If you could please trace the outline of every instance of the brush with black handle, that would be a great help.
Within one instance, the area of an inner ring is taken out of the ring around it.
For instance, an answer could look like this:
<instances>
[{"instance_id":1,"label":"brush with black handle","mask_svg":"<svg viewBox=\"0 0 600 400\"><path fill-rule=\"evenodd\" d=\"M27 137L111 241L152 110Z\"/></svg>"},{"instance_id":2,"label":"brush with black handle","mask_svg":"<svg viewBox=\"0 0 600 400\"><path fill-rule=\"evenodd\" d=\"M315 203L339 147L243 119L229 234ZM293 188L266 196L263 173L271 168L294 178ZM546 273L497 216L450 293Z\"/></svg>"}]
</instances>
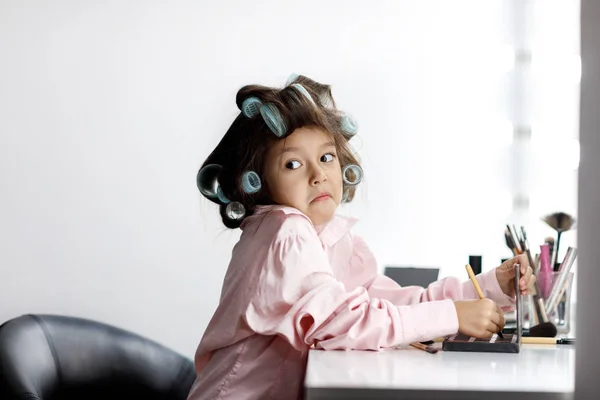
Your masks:
<instances>
[{"instance_id":1,"label":"brush with black handle","mask_svg":"<svg viewBox=\"0 0 600 400\"><path fill-rule=\"evenodd\" d=\"M518 255L518 251L516 245L513 240L509 229L507 228L504 233L506 245L511 251L513 255Z\"/></svg>"},{"instance_id":2,"label":"brush with black handle","mask_svg":"<svg viewBox=\"0 0 600 400\"><path fill-rule=\"evenodd\" d=\"M553 237L549 236L544 239L544 244L547 244L549 247L549 258L550 260L554 260L555 258L554 247L555 241ZM553 267L553 264L550 265Z\"/></svg>"},{"instance_id":3,"label":"brush with black handle","mask_svg":"<svg viewBox=\"0 0 600 400\"><path fill-rule=\"evenodd\" d=\"M522 225L521 227L522 236L521 241L521 246L523 250L526 254L531 267L533 270L535 267L535 262L531 255L530 249L529 248L529 244L527 239L527 235L524 227Z\"/></svg>"}]
</instances>

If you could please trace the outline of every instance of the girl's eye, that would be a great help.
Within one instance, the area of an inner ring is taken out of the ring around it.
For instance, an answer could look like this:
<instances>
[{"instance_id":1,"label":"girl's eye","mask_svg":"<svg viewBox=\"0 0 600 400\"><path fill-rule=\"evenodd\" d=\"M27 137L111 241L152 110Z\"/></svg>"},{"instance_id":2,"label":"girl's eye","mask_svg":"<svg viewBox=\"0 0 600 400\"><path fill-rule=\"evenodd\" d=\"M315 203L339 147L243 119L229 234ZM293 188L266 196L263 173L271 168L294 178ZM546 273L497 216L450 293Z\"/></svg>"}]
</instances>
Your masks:
<instances>
[{"instance_id":1,"label":"girl's eye","mask_svg":"<svg viewBox=\"0 0 600 400\"><path fill-rule=\"evenodd\" d=\"M329 162L333 161L334 157L335 156L331 153L325 153L321 158L321 162Z\"/></svg>"},{"instance_id":2,"label":"girl's eye","mask_svg":"<svg viewBox=\"0 0 600 400\"><path fill-rule=\"evenodd\" d=\"M295 160L291 160L286 163L285 167L289 169L296 169L300 167L301 165L299 161Z\"/></svg>"}]
</instances>

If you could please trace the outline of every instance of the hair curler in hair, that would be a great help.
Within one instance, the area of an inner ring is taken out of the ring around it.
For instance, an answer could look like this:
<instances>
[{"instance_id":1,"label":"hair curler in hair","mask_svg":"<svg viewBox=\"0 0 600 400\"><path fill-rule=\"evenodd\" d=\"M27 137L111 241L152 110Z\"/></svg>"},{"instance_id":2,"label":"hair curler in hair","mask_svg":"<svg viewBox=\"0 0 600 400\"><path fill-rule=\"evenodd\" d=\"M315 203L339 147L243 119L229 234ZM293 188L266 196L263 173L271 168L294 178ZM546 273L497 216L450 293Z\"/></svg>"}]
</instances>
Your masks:
<instances>
[{"instance_id":1,"label":"hair curler in hair","mask_svg":"<svg viewBox=\"0 0 600 400\"><path fill-rule=\"evenodd\" d=\"M351 115L344 114L341 118L341 128L344 132L350 136L353 136L357 133L358 129L358 125L355 119L350 116Z\"/></svg>"},{"instance_id":2,"label":"hair curler in hair","mask_svg":"<svg viewBox=\"0 0 600 400\"><path fill-rule=\"evenodd\" d=\"M222 169L221 165L215 164L209 164L201 168L198 173L196 182L198 188L202 195L210 199L215 199L217 196L217 192L218 186L217 178Z\"/></svg>"},{"instance_id":3,"label":"hair curler in hair","mask_svg":"<svg viewBox=\"0 0 600 400\"><path fill-rule=\"evenodd\" d=\"M354 186L360 183L362 179L363 172L361 167L354 164L350 164L343 167L342 172L342 177L345 184L350 186Z\"/></svg>"},{"instance_id":4,"label":"hair curler in hair","mask_svg":"<svg viewBox=\"0 0 600 400\"><path fill-rule=\"evenodd\" d=\"M253 118L254 116L258 115L262 106L262 102L258 98L254 97L246 98L242 104L241 110L244 116L248 118Z\"/></svg>"},{"instance_id":5,"label":"hair curler in hair","mask_svg":"<svg viewBox=\"0 0 600 400\"><path fill-rule=\"evenodd\" d=\"M261 181L259 176L256 172L252 171L247 171L243 173L241 180L242 180L242 188L244 192L250 194L258 192L262 186Z\"/></svg>"},{"instance_id":6,"label":"hair curler in hair","mask_svg":"<svg viewBox=\"0 0 600 400\"><path fill-rule=\"evenodd\" d=\"M294 88L298 91L308 100L314 105L315 105L315 103L312 97L309 93L305 87L298 83L294 83L290 85L290 86Z\"/></svg>"},{"instance_id":7,"label":"hair curler in hair","mask_svg":"<svg viewBox=\"0 0 600 400\"><path fill-rule=\"evenodd\" d=\"M267 125L270 129L277 137L281 137L286 134L287 128L279 111L273 104L267 103L260 108L260 112Z\"/></svg>"},{"instance_id":8,"label":"hair curler in hair","mask_svg":"<svg viewBox=\"0 0 600 400\"><path fill-rule=\"evenodd\" d=\"M230 201L223 193L220 186L216 189L217 197L223 204L227 204L231 202Z\"/></svg>"}]
</instances>

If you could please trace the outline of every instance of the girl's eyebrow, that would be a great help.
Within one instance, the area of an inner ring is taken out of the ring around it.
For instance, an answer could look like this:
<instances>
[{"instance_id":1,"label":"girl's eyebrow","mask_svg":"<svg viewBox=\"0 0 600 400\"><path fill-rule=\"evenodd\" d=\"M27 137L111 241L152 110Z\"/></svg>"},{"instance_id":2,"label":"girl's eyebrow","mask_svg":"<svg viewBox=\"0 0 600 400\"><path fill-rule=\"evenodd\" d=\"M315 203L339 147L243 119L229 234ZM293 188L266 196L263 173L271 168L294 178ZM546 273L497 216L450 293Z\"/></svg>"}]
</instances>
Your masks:
<instances>
[{"instance_id":1,"label":"girl's eyebrow","mask_svg":"<svg viewBox=\"0 0 600 400\"><path fill-rule=\"evenodd\" d=\"M292 152L301 150L301 148L299 147L286 147L282 149L281 154L285 153L286 152ZM329 141L331 142L327 142L321 145L321 148L335 147L335 142L333 141Z\"/></svg>"}]
</instances>

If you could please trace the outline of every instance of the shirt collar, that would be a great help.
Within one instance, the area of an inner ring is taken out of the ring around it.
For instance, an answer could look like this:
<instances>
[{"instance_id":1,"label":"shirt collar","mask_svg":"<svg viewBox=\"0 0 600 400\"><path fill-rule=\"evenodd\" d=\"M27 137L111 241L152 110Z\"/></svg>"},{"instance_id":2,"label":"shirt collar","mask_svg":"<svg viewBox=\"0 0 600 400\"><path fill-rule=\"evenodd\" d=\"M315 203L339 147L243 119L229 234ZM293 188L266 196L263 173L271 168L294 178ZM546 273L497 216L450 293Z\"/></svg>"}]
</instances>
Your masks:
<instances>
[{"instance_id":1,"label":"shirt collar","mask_svg":"<svg viewBox=\"0 0 600 400\"><path fill-rule=\"evenodd\" d=\"M318 235L324 245L328 247L332 247L335 244L350 231L352 227L356 224L357 220L356 218L335 214L332 220L328 222Z\"/></svg>"},{"instance_id":2,"label":"shirt collar","mask_svg":"<svg viewBox=\"0 0 600 400\"><path fill-rule=\"evenodd\" d=\"M334 245L351 230L358 220L356 218L335 214L334 217L330 221L325 224L317 226L313 226L317 232L320 239L323 244L328 247L332 247ZM303 215L312 225L312 221L302 212L295 208L286 206L271 205L269 206L258 206L252 216L258 216L273 210L279 210L288 215ZM248 219L253 219L252 217L248 218L242 223L241 228L244 229Z\"/></svg>"}]
</instances>

